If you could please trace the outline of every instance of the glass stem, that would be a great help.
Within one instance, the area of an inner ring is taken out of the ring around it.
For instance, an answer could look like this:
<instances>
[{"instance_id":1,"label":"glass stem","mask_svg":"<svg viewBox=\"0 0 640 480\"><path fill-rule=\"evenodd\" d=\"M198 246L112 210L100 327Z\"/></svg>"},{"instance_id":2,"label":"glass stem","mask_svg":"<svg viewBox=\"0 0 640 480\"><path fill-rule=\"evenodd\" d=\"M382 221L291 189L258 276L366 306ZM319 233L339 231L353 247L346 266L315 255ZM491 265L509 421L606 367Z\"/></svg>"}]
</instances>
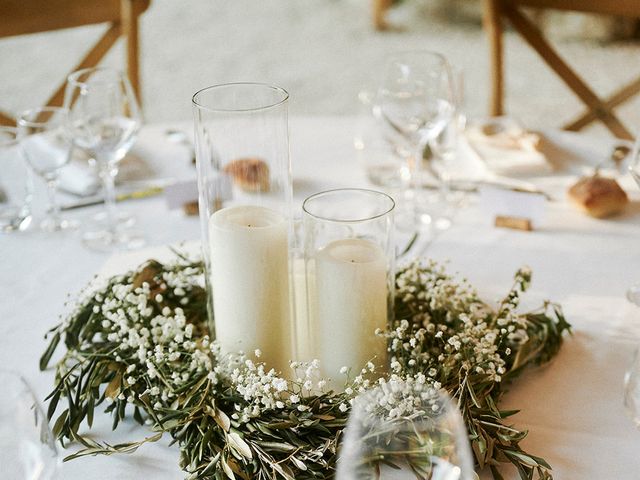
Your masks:
<instances>
[{"instance_id":1,"label":"glass stem","mask_svg":"<svg viewBox=\"0 0 640 480\"><path fill-rule=\"evenodd\" d=\"M48 200L49 198L49 217L51 218L54 228L57 229L61 223L60 216L60 208L57 202L57 176L46 178Z\"/></svg>"},{"instance_id":2,"label":"glass stem","mask_svg":"<svg viewBox=\"0 0 640 480\"><path fill-rule=\"evenodd\" d=\"M116 230L116 224L117 220L116 215L115 175L116 177L117 171L111 168L108 164L101 168L100 167L99 175L102 181L103 186L106 218L106 229L111 233L115 234Z\"/></svg>"},{"instance_id":3,"label":"glass stem","mask_svg":"<svg viewBox=\"0 0 640 480\"><path fill-rule=\"evenodd\" d=\"M442 201L446 203L449 199L451 184L451 180L449 174L446 172L442 172L440 175L440 183L439 188L440 194Z\"/></svg>"}]
</instances>

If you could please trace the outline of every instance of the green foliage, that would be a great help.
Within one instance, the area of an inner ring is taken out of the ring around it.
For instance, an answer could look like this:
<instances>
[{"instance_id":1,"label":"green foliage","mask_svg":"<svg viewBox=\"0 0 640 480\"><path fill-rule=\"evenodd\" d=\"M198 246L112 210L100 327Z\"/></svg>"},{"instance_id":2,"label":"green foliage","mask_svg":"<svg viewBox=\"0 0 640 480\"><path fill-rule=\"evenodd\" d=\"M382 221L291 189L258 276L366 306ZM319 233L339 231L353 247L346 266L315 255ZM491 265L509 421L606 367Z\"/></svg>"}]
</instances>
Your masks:
<instances>
[{"instance_id":1,"label":"green foliage","mask_svg":"<svg viewBox=\"0 0 640 480\"><path fill-rule=\"evenodd\" d=\"M54 420L53 432L65 448L72 441L83 447L65 460L93 454L131 453L144 443L156 441L164 434L170 435L181 451L180 465L190 479L312 479L333 477L341 435L348 417L348 406L355 393L309 392L301 383L289 382L276 408L254 409L255 402L239 392L237 378L239 365L220 355L208 337L203 265L181 257L176 263L164 265L151 260L134 272L112 278L105 287L86 295L66 321L49 331L50 343L40 361L41 370L47 368L62 341L65 351L56 365L55 387L48 397L48 418ZM501 479L500 466L506 463L514 464L522 479L551 479L550 466L542 459L523 451L519 445L527 433L512 426L507 419L518 411L499 410L504 385L514 379L525 367L549 361L561 348L564 332L571 330L558 305L547 303L540 310L520 315L515 309L530 280L530 272L518 271L514 286L496 310L489 307L464 282L459 284L434 264L413 263L397 274L396 318L400 320L387 333L393 374L425 376L438 387L446 389L457 401L467 427L476 463L480 468L489 467L495 479ZM140 424L149 424L155 434L138 442L112 445L91 440L81 432L92 426L96 407L102 407L113 418L113 430L130 416ZM252 364L246 372L271 385L276 379Z\"/></svg>"}]
</instances>

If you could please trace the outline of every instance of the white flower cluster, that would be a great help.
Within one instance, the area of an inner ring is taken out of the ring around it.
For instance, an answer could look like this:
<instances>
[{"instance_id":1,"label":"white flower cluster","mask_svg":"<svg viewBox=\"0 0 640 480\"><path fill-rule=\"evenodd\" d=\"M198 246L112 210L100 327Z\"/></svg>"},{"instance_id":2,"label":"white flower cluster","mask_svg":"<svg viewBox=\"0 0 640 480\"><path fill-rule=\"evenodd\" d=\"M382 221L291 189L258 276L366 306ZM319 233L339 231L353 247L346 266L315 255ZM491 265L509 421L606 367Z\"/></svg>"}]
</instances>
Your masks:
<instances>
[{"instance_id":1,"label":"white flower cluster","mask_svg":"<svg viewBox=\"0 0 640 480\"><path fill-rule=\"evenodd\" d=\"M186 305L189 300L188 294L199 277L187 268L180 271L162 271L162 281L153 289L147 281L134 288L133 278L120 277L107 289L93 296L93 314L101 318L103 340L113 344L117 352L114 359L127 367L117 399L133 402L138 396L149 395L154 408L161 408L173 402L176 397L176 390L190 382L196 377L212 370L212 350L215 354L215 347L210 344L207 336L194 340L194 326L187 322L184 311L181 307L171 308L163 305L166 296L170 296L179 304Z\"/></svg>"},{"instance_id":2,"label":"white flower cluster","mask_svg":"<svg viewBox=\"0 0 640 480\"><path fill-rule=\"evenodd\" d=\"M403 303L411 306L416 319L427 322L431 320L429 311L442 311L447 321L451 321L458 314L468 311L470 305L479 301L475 290L471 288L465 280L460 283L453 281L445 272L444 267L431 260L425 267L420 262L415 262L408 266L398 277L396 281L397 290L396 295Z\"/></svg>"},{"instance_id":3,"label":"white flower cluster","mask_svg":"<svg viewBox=\"0 0 640 480\"><path fill-rule=\"evenodd\" d=\"M435 415L441 411L443 399L435 386L429 384L426 377L421 374L414 376L401 376L393 374L387 379L379 379L375 388L355 401L356 414L364 415L363 420L380 421L421 418Z\"/></svg>"},{"instance_id":4,"label":"white flower cluster","mask_svg":"<svg viewBox=\"0 0 640 480\"><path fill-rule=\"evenodd\" d=\"M288 410L307 411L306 397L324 393L327 382L320 378L319 362L290 362L294 378L289 381L243 354L222 356L218 345L206 336L198 337L185 315L193 287L201 287L202 277L197 269L183 268L156 272L152 284L123 276L111 281L110 287L93 296L93 313L100 321L103 341L113 344L116 360L124 365L126 370L116 398L131 402L145 395L156 409L177 405L178 392L205 375L213 388L230 387L238 396L231 419L244 424L270 410ZM349 410L358 396L372 389L377 393L377 408L382 408L389 419L410 416L424 411L426 399L432 398L452 372L464 372L469 375L483 375L491 381L500 382L506 368L505 357L511 353L510 347L527 340L526 320L516 313L518 290L514 289L496 313L479 300L476 292L463 283L456 283L435 264L421 265L416 263L404 270L397 278L397 295L407 309L407 320L401 320L388 332L375 332L389 341L390 374L379 375L371 361L346 385L344 392L329 400L342 412ZM340 373L349 376L346 366Z\"/></svg>"},{"instance_id":5,"label":"white flower cluster","mask_svg":"<svg viewBox=\"0 0 640 480\"><path fill-rule=\"evenodd\" d=\"M491 381L500 382L506 370L505 357L511 353L511 347L527 341L526 319L517 313L518 296L523 281L529 281L525 271L517 276L517 285L500 307L497 313L480 301L475 291L469 288L465 283L457 284L433 263L424 267L419 264L410 265L399 277L397 295L411 310L413 321L402 320L396 324L396 328L388 333L391 368L394 373L425 371L430 382L437 382L455 370L461 370L469 374L485 375Z\"/></svg>"},{"instance_id":6,"label":"white flower cluster","mask_svg":"<svg viewBox=\"0 0 640 480\"><path fill-rule=\"evenodd\" d=\"M251 419L261 415L265 410L280 410L293 407L300 412L307 411L309 407L302 403L305 396L322 392L326 386L326 381L319 378L319 363L317 359L310 362L291 362L290 367L293 371L295 379L291 382L281 377L272 369L267 370L263 364L255 362L244 355L230 356L217 367L216 372L230 380L232 386L245 402L234 406L236 411L232 415L232 419L245 423ZM259 357L259 350L255 355Z\"/></svg>"}]
</instances>

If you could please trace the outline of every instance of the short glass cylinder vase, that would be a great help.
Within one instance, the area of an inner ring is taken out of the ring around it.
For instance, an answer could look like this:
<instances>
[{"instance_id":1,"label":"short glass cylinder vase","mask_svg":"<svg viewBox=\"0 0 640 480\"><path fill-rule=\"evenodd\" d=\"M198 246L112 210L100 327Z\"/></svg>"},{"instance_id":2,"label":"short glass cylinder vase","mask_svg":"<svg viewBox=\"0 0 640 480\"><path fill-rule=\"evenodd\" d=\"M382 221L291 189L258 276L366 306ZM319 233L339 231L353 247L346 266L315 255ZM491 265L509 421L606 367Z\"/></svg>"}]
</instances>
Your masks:
<instances>
[{"instance_id":1,"label":"short glass cylinder vase","mask_svg":"<svg viewBox=\"0 0 640 480\"><path fill-rule=\"evenodd\" d=\"M288 140L288 92L278 87L254 83L237 83L212 86L199 91L193 97L200 214L209 303L210 327L225 354L242 351L250 358L260 349L259 359L268 366L286 374L293 355L293 328L290 273L292 184Z\"/></svg>"},{"instance_id":2,"label":"short glass cylinder vase","mask_svg":"<svg viewBox=\"0 0 640 480\"><path fill-rule=\"evenodd\" d=\"M363 189L337 189L316 194L307 198L303 203L304 249L306 280L307 332L299 332L302 344L306 337L308 356L320 360L320 374L329 381L329 388L340 390L345 384L345 372L352 378L371 362L378 367L386 367L386 340L375 333L379 329L384 331L392 318L395 279L394 232L393 210L396 205L391 197L381 192Z\"/></svg>"}]
</instances>

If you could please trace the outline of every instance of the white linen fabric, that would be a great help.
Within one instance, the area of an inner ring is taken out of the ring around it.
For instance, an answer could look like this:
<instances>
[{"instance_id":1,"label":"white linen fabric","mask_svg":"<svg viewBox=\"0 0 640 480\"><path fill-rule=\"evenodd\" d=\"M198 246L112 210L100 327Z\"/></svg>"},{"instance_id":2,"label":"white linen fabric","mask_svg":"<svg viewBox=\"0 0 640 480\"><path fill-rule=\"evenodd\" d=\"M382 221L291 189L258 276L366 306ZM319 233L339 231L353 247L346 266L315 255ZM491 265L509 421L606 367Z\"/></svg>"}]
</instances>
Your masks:
<instances>
[{"instance_id":1,"label":"white linen fabric","mask_svg":"<svg viewBox=\"0 0 640 480\"><path fill-rule=\"evenodd\" d=\"M640 328L640 309L627 303L623 293L632 282L640 280L640 197L629 178L620 179L634 200L623 215L609 220L590 219L570 206L563 193L576 175L606 156L614 142L594 141L585 136L554 131L544 133L555 149L545 153L550 160L564 166L560 173L530 180L555 198L547 204L546 218L534 232L496 229L473 202L456 216L453 227L440 235L425 251L436 260L450 260L449 268L470 280L487 300L496 300L509 289L514 271L525 263L534 269L533 284L525 304L533 308L547 298L561 303L574 332L551 365L529 371L510 387L503 407L523 410L511 420L517 427L531 430L522 444L525 449L550 461L557 479L599 478L636 479L640 470L640 433L625 414L622 402L622 377L635 349ZM84 249L77 233L48 235L33 229L23 233L0 236L0 366L22 372L42 399L52 389L53 371L38 372L38 358L47 345L42 335L70 308L64 302L74 297L104 265L109 256ZM347 117L291 118L291 140L296 206L309 194L330 188L368 186L363 169L355 161L352 138L355 119ZM157 480L183 478L178 465L178 449L168 447L169 437L156 444L146 445L132 456L92 457L63 464L60 477L69 480L88 478L98 480L152 478ZM168 211L162 197L120 203L119 207L136 213L139 228L145 232L150 247L199 240L199 218L186 216L179 210ZM147 163L152 175L160 178L196 176L186 149L164 140L165 126L144 126L132 153ZM132 422L111 433L109 416L96 413L93 434L112 443L144 437L150 433ZM100 210L99 206L68 213L82 220ZM137 262L136 256L112 260L107 268L118 269L123 261ZM512 471L505 478L518 478Z\"/></svg>"}]
</instances>

